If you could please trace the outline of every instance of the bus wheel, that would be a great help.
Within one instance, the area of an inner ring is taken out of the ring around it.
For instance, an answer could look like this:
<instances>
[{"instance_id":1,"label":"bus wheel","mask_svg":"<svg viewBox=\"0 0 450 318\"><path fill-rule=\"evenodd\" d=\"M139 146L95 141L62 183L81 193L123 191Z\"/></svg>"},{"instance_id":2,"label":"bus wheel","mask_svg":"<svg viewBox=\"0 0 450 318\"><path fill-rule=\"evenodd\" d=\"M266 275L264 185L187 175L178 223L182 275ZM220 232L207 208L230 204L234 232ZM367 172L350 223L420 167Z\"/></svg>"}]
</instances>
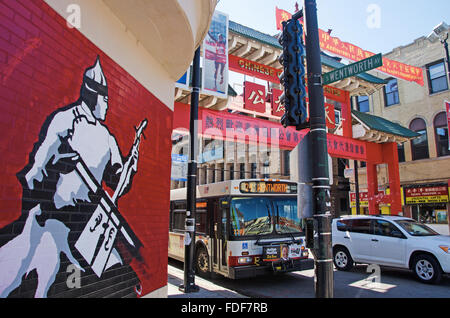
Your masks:
<instances>
[{"instance_id":1,"label":"bus wheel","mask_svg":"<svg viewBox=\"0 0 450 318\"><path fill-rule=\"evenodd\" d=\"M200 247L197 249L196 256L196 273L201 277L209 277L210 273L209 268L209 257L207 252L204 247Z\"/></svg>"}]
</instances>

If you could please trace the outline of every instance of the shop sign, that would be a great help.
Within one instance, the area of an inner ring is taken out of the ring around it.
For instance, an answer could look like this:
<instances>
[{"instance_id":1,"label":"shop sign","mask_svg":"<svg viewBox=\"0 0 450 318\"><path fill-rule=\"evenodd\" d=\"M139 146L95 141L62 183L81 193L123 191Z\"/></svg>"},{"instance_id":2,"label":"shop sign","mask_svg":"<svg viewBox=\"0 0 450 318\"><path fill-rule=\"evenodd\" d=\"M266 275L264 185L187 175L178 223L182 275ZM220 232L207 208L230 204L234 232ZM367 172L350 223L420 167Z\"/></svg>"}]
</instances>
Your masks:
<instances>
[{"instance_id":1,"label":"shop sign","mask_svg":"<svg viewBox=\"0 0 450 318\"><path fill-rule=\"evenodd\" d=\"M367 207L369 206L368 197L368 192L361 192L359 193L360 203L360 207ZM354 192L350 192L350 206L352 207L356 207L356 193Z\"/></svg>"},{"instance_id":2,"label":"shop sign","mask_svg":"<svg viewBox=\"0 0 450 318\"><path fill-rule=\"evenodd\" d=\"M360 207L369 207L369 195L367 191L364 191L359 193L360 203ZM350 207L356 207L356 193L354 192L350 192ZM378 197L378 198L386 196L386 192L390 192L387 190L379 191L377 195L375 196Z\"/></svg>"},{"instance_id":3,"label":"shop sign","mask_svg":"<svg viewBox=\"0 0 450 318\"><path fill-rule=\"evenodd\" d=\"M448 191L448 186L434 186L432 187L425 187L409 188L405 189L405 200L406 204L413 204L434 203L445 203L449 202Z\"/></svg>"}]
</instances>

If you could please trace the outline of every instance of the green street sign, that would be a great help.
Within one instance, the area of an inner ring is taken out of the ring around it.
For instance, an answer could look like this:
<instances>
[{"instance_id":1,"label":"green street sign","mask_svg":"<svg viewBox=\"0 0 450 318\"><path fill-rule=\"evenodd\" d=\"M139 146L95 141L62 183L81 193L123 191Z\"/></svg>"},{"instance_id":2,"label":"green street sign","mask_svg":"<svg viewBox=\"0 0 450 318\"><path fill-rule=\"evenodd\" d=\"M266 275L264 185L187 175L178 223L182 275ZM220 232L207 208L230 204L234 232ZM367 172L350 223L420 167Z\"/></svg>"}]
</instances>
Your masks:
<instances>
[{"instance_id":1,"label":"green street sign","mask_svg":"<svg viewBox=\"0 0 450 318\"><path fill-rule=\"evenodd\" d=\"M323 74L323 85L327 85L341 80L350 77L355 76L358 74L363 73L376 68L383 66L383 59L381 53L371 57L343 67L335 70L331 72Z\"/></svg>"}]
</instances>

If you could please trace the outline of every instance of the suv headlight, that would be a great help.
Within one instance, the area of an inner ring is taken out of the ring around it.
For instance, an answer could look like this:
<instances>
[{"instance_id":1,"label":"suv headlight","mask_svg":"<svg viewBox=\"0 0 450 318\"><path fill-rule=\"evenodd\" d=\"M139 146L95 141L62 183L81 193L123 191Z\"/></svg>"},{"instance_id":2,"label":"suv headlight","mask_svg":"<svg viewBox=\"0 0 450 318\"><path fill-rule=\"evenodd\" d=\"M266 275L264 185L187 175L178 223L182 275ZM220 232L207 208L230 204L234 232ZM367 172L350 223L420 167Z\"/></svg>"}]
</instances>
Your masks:
<instances>
[{"instance_id":1,"label":"suv headlight","mask_svg":"<svg viewBox=\"0 0 450 318\"><path fill-rule=\"evenodd\" d=\"M442 250L448 254L450 254L450 247L448 246L440 245L442 246L439 246Z\"/></svg>"}]
</instances>

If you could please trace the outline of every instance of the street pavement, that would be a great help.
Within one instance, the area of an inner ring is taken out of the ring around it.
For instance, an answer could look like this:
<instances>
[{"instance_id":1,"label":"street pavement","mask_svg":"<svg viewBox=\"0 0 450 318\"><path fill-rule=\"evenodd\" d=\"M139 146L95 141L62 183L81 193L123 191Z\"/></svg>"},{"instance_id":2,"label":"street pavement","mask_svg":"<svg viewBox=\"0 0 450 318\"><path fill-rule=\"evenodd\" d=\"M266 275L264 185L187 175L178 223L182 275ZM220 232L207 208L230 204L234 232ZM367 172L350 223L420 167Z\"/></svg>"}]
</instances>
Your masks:
<instances>
[{"instance_id":1,"label":"street pavement","mask_svg":"<svg viewBox=\"0 0 450 318\"><path fill-rule=\"evenodd\" d=\"M169 264L168 267L168 298L234 298L246 298L248 297L238 294L238 293L220 286L202 278L197 276L195 278L195 285L199 286L199 291L194 293L185 293L179 290L179 286L183 284L184 280L184 274L183 270L177 268Z\"/></svg>"},{"instance_id":2,"label":"street pavement","mask_svg":"<svg viewBox=\"0 0 450 318\"><path fill-rule=\"evenodd\" d=\"M409 271L403 270L397 270L383 269L383 283L372 288L366 283L368 274L365 266L361 266L350 272L335 272L335 296L340 297L358 298L363 297L386 297L388 293L392 297L450 297L450 279L445 277L442 286L429 286L416 282ZM244 283L245 287L241 287L243 291L251 296L257 290L256 298L274 297L314 297L313 283L314 275L314 270L285 275L277 278L272 277L252 279ZM183 269L169 262L168 269L168 298L190 298L195 299L230 298L238 299L247 297L223 286L235 287L233 283L224 278L219 278L208 280L195 276L195 284L199 287L199 291L187 294L179 290L179 286L184 283L184 274ZM448 225L431 225L432 228L442 235L449 235ZM297 295L299 285L304 284L302 293ZM281 283L277 296L276 283ZM392 291L399 288L403 286L398 293Z\"/></svg>"}]
</instances>

